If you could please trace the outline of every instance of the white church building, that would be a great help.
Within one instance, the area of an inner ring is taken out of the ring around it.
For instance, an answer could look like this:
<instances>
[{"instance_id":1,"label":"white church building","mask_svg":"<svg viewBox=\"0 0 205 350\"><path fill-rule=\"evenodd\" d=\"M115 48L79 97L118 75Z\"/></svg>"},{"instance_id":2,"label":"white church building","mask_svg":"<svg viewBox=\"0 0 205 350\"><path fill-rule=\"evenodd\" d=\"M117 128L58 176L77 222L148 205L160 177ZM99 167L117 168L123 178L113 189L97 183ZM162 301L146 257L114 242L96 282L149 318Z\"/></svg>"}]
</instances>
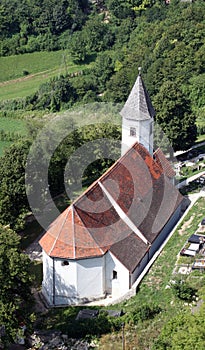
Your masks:
<instances>
[{"instance_id":1,"label":"white church building","mask_svg":"<svg viewBox=\"0 0 205 350\"><path fill-rule=\"evenodd\" d=\"M127 294L138 277L178 220L180 215L183 198L173 184L174 171L160 149L153 151L153 137L155 112L150 100L140 73L121 112L122 118L122 154L119 160L64 211L48 228L40 242L43 252L43 275L42 292L51 306L79 304L86 302L103 298L107 295L117 298Z\"/></svg>"}]
</instances>

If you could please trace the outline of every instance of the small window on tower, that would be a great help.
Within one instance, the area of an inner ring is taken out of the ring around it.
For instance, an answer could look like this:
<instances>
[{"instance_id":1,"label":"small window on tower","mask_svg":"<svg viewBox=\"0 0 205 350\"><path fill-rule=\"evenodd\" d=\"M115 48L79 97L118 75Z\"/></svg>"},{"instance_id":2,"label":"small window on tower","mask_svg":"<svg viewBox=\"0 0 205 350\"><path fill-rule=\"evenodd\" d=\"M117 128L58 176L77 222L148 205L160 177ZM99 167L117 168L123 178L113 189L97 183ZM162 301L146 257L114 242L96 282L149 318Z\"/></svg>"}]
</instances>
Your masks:
<instances>
[{"instance_id":1,"label":"small window on tower","mask_svg":"<svg viewBox=\"0 0 205 350\"><path fill-rule=\"evenodd\" d=\"M136 137L136 128L132 127L130 127L130 136Z\"/></svg>"},{"instance_id":2,"label":"small window on tower","mask_svg":"<svg viewBox=\"0 0 205 350\"><path fill-rule=\"evenodd\" d=\"M117 271L113 270L113 279L117 279Z\"/></svg>"},{"instance_id":3,"label":"small window on tower","mask_svg":"<svg viewBox=\"0 0 205 350\"><path fill-rule=\"evenodd\" d=\"M62 261L61 265L64 266L68 266L69 264L70 263L66 260Z\"/></svg>"}]
</instances>

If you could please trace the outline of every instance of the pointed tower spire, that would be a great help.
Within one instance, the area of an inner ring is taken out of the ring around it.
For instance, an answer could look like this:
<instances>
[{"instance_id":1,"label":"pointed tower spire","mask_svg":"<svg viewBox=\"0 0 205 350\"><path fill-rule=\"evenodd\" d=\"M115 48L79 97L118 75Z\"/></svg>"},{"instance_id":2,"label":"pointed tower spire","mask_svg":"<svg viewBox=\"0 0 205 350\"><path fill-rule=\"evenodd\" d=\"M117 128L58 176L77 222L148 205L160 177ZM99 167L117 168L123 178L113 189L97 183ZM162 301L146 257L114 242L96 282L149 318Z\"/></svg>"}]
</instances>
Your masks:
<instances>
[{"instance_id":1,"label":"pointed tower spire","mask_svg":"<svg viewBox=\"0 0 205 350\"><path fill-rule=\"evenodd\" d=\"M131 91L125 104L120 113L123 118L122 123L122 146L121 155L123 155L130 146L137 141L143 144L152 155L153 153L153 119L155 115L155 111L153 107L149 96L144 83L141 76L141 67L138 68L139 73L135 83Z\"/></svg>"},{"instance_id":2,"label":"pointed tower spire","mask_svg":"<svg viewBox=\"0 0 205 350\"><path fill-rule=\"evenodd\" d=\"M152 118L155 116L155 111L153 107L149 96L144 83L141 76L141 67L138 68L139 73L136 81L132 89L124 106L121 111L121 116L127 119L136 120L144 120Z\"/></svg>"}]
</instances>

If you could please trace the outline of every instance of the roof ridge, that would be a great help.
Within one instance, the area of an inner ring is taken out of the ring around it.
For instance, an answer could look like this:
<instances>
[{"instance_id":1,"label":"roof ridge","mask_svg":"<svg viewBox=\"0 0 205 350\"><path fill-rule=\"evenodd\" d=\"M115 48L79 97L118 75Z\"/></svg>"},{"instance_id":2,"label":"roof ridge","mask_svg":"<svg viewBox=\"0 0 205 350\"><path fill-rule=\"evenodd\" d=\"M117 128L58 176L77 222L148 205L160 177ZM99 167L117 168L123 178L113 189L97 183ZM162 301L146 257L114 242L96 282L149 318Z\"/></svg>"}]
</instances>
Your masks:
<instances>
[{"instance_id":1,"label":"roof ridge","mask_svg":"<svg viewBox=\"0 0 205 350\"><path fill-rule=\"evenodd\" d=\"M76 251L75 236L75 231L74 216L74 208L73 204L71 204L72 210L72 227L73 243L73 250L74 254L73 254L74 256L74 260L76 257Z\"/></svg>"},{"instance_id":2,"label":"roof ridge","mask_svg":"<svg viewBox=\"0 0 205 350\"><path fill-rule=\"evenodd\" d=\"M112 173L115 167L121 165L123 159L129 156L127 155L133 150L137 151L136 150L135 147L137 145L142 148L146 150L146 148L141 144L137 141L127 150L127 152L118 159L107 169L105 173L104 173L88 187L82 194L75 199L72 203L74 205L79 201L80 201L85 194L89 193L89 191L93 189L98 183L100 181L105 177L106 177L108 173ZM150 156L151 158L151 155Z\"/></svg>"},{"instance_id":3,"label":"roof ridge","mask_svg":"<svg viewBox=\"0 0 205 350\"><path fill-rule=\"evenodd\" d=\"M103 255L104 253L104 252L97 242L96 241L92 234L90 232L88 228L88 227L85 226L83 222L76 209L75 208L74 206L75 212L75 213L80 221L82 222L84 228L86 228L86 230L91 238L95 243L96 245L100 250Z\"/></svg>"},{"instance_id":4,"label":"roof ridge","mask_svg":"<svg viewBox=\"0 0 205 350\"><path fill-rule=\"evenodd\" d=\"M56 239L55 239L53 244L50 250L48 255L52 255L51 254L54 248L57 241L58 240L61 233L64 225L69 213L69 210L68 210L66 214L65 219L64 219L58 234L56 237ZM67 208L70 209L72 207L70 206Z\"/></svg>"},{"instance_id":5,"label":"roof ridge","mask_svg":"<svg viewBox=\"0 0 205 350\"><path fill-rule=\"evenodd\" d=\"M120 167L118 166L123 165L123 159L127 158L129 156L130 152L134 151L140 154L140 149L144 149L142 150L151 158L153 162L159 170L160 171L163 173L164 173L163 169L158 164L149 153L145 147L140 143L137 140L126 152L126 153L119 158L111 167L107 169L105 173L104 173L96 180L81 194L65 209L65 211L69 209L71 205L75 206L83 197L91 191L98 185L100 181L106 178L107 174L111 174L114 171L115 167Z\"/></svg>"},{"instance_id":6,"label":"roof ridge","mask_svg":"<svg viewBox=\"0 0 205 350\"><path fill-rule=\"evenodd\" d=\"M150 243L146 238L136 226L132 221L126 214L124 211L115 200L109 192L104 186L103 184L99 182L99 185L112 205L119 216L128 227L146 244L149 244L150 246ZM123 217L124 214L125 219L126 217L126 221ZM122 212L123 214L122 216Z\"/></svg>"}]
</instances>

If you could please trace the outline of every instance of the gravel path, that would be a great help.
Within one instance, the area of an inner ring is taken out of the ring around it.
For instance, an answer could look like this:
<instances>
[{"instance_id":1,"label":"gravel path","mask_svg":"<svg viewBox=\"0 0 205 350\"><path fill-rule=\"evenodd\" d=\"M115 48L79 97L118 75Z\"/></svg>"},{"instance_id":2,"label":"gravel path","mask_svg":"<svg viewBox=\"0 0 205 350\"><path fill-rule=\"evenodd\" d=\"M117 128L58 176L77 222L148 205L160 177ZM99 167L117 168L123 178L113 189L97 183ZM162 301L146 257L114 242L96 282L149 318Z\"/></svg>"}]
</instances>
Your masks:
<instances>
[{"instance_id":1,"label":"gravel path","mask_svg":"<svg viewBox=\"0 0 205 350\"><path fill-rule=\"evenodd\" d=\"M31 244L30 245L29 247L25 249L25 253L28 255L31 260L42 261L42 249L38 242L39 242L40 238L44 235L45 231L43 231L41 235Z\"/></svg>"}]
</instances>

